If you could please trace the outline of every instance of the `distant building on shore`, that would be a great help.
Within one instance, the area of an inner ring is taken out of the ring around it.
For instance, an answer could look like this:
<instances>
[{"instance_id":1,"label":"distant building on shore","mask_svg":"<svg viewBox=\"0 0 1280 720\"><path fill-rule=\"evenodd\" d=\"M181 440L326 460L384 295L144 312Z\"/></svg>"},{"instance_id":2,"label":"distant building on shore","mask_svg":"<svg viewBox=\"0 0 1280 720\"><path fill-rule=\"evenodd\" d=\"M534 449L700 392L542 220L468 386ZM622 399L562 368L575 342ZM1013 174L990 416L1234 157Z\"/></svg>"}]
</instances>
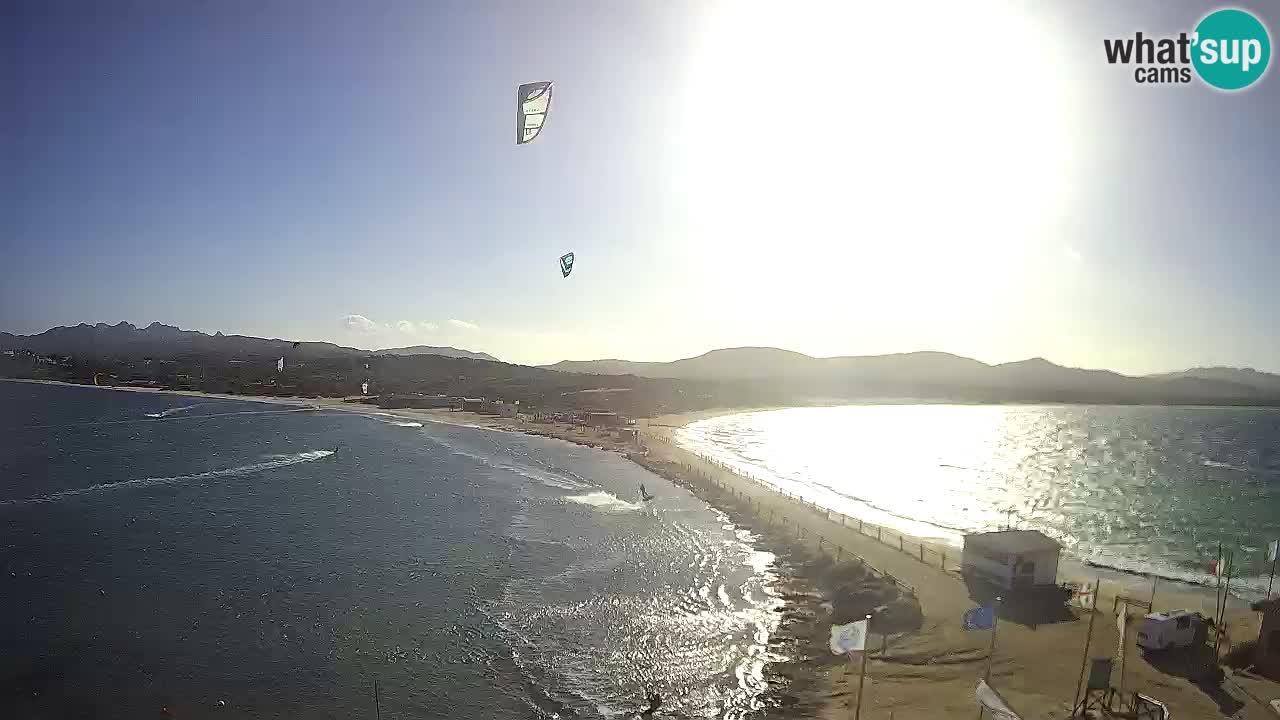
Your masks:
<instances>
[{"instance_id":1,"label":"distant building on shore","mask_svg":"<svg viewBox=\"0 0 1280 720\"><path fill-rule=\"evenodd\" d=\"M450 397L443 395L397 394L391 393L380 396L378 400L378 406L386 408L419 408L423 409L442 408L450 408Z\"/></svg>"},{"instance_id":2,"label":"distant building on shore","mask_svg":"<svg viewBox=\"0 0 1280 720\"><path fill-rule=\"evenodd\" d=\"M965 576L974 576L1004 590L1027 590L1057 584L1058 564L1061 548L1057 541L1036 530L1007 530L996 532L965 534L961 570Z\"/></svg>"},{"instance_id":3,"label":"distant building on shore","mask_svg":"<svg viewBox=\"0 0 1280 720\"><path fill-rule=\"evenodd\" d=\"M610 428L621 427L626 424L625 419L615 412L599 411L588 411L585 416L585 423L590 426Z\"/></svg>"}]
</instances>

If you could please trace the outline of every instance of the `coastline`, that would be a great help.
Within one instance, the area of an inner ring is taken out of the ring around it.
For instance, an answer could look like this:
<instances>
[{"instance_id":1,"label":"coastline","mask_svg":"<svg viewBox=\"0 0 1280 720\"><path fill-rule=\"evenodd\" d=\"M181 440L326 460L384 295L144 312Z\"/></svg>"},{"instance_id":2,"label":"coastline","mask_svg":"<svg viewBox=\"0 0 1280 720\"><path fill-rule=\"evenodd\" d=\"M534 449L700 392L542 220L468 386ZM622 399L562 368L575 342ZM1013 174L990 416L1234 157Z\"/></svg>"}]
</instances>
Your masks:
<instances>
[{"instance_id":1,"label":"coastline","mask_svg":"<svg viewBox=\"0 0 1280 720\"><path fill-rule=\"evenodd\" d=\"M958 574L958 552L948 556L944 570L938 554L942 548L896 531L880 538L850 526L849 519L783 495L676 445L667 426L650 430L650 457L688 467L696 482L727 494L727 501L756 507L756 516L789 514L788 524L830 551L832 544L864 558L877 569L915 588L924 618L919 630L889 638L887 653L873 652L868 656L867 675L871 682L862 705L870 717L920 718L973 718L973 691L986 666L989 631L963 632L959 620L964 611L980 604ZM1025 718L1067 718L1080 668L1089 612L1070 608L1059 618L1036 623L1001 613L998 647L992 665L991 682ZM1136 647L1132 628L1127 639L1126 688L1146 693L1164 702L1175 717L1224 718L1225 696L1244 696L1243 692L1228 692L1233 682L1208 688L1203 678L1151 664ZM1145 600L1151 595L1149 578L1070 564L1060 571L1060 580L1087 581L1102 577L1096 610L1102 622L1094 622L1091 657L1115 655L1119 637L1112 610L1117 595ZM819 717L849 717L848 701L856 697L856 678L816 658L826 653L825 637L815 637L799 662L799 673L812 703L822 707ZM1170 583L1158 587L1155 609L1189 608L1212 614L1213 588L1177 587ZM1233 643L1256 638L1258 618L1243 600L1232 598L1227 611L1228 635ZM1253 696L1247 696L1236 710L1238 718L1275 717ZM1277 695L1275 685L1262 680L1263 694ZM819 614L816 623L827 626Z\"/></svg>"},{"instance_id":2,"label":"coastline","mask_svg":"<svg viewBox=\"0 0 1280 720\"><path fill-rule=\"evenodd\" d=\"M831 601L847 595L853 582L857 592L895 601L914 595L921 615L917 623L872 633L866 673L864 718L973 718L973 690L987 663L989 631L964 632L960 627L960 614L978 604L957 574L958 552L942 562L943 546L892 531L887 540L849 525L850 520L781 494L674 444L674 428L708 417L763 409L722 409L656 418L640 426L648 454L635 453L635 446L596 431L564 425L539 424L445 410L386 409L334 399L263 397L138 388L96 388L270 403L541 435L620 453L689 490L756 536L759 547L778 556L784 596L783 623L770 645L789 660L769 665L771 692L768 716L849 717L857 694L857 672L827 649L827 629L833 621ZM1066 718L1078 676L1089 613L1073 609L1052 622L1032 623L1002 614L991 682L1025 718ZM1126 688L1143 691L1166 703L1175 717L1221 718L1227 686L1206 688L1203 679L1155 667L1135 649L1130 631ZM1104 574L1090 655L1113 655L1119 639L1109 602L1119 593L1145 599L1151 588L1147 578L1080 567L1060 569L1061 577L1081 580ZM1211 607L1212 590L1186 592L1169 584L1160 586L1155 609ZM1242 602L1233 602L1227 616L1233 642L1256 637L1256 618ZM1236 718L1274 717L1264 706L1251 700L1238 705ZM1258 695L1275 697L1275 685L1264 682ZM895 596L882 590L888 583L903 589ZM90 387L53 381L18 381Z\"/></svg>"}]
</instances>

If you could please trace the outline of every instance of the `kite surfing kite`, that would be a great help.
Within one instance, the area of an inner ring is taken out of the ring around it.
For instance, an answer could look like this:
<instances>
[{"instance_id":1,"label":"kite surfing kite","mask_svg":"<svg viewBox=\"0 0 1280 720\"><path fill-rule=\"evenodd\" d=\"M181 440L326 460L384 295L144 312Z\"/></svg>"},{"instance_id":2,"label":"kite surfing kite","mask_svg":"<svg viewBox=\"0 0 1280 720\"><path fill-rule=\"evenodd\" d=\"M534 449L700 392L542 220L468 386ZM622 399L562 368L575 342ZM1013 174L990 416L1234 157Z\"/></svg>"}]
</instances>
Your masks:
<instances>
[{"instance_id":1,"label":"kite surfing kite","mask_svg":"<svg viewBox=\"0 0 1280 720\"><path fill-rule=\"evenodd\" d=\"M559 260L562 276L567 278L572 271L575 258L573 251L561 256Z\"/></svg>"},{"instance_id":2,"label":"kite surfing kite","mask_svg":"<svg viewBox=\"0 0 1280 720\"><path fill-rule=\"evenodd\" d=\"M518 92L516 140L518 145L527 144L539 135L546 121L552 96L552 82L534 82L519 85Z\"/></svg>"}]
</instances>

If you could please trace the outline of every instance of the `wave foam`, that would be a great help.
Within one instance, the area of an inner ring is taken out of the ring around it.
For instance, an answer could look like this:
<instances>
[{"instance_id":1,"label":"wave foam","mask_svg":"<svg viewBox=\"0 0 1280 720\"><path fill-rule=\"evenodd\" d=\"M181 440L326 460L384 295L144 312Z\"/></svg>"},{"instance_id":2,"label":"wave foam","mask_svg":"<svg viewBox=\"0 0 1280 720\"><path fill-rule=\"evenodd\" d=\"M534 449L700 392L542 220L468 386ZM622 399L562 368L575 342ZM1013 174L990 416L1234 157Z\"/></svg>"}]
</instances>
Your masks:
<instances>
[{"instance_id":1,"label":"wave foam","mask_svg":"<svg viewBox=\"0 0 1280 720\"><path fill-rule=\"evenodd\" d=\"M104 483L81 488L72 489L26 499L0 502L0 506L9 505L18 506L56 502L80 496L118 490L145 488L201 481L217 478L242 476L301 463L319 460L334 454L333 450L317 450L288 455L280 455L263 462L242 466L186 475L167 477L141 478L110 483Z\"/></svg>"},{"instance_id":2,"label":"wave foam","mask_svg":"<svg viewBox=\"0 0 1280 720\"><path fill-rule=\"evenodd\" d=\"M214 403L202 402L184 406L167 409L156 413L146 413L146 417L153 418L161 418L168 417L177 413L203 406L212 404Z\"/></svg>"},{"instance_id":3,"label":"wave foam","mask_svg":"<svg viewBox=\"0 0 1280 720\"><path fill-rule=\"evenodd\" d=\"M604 510L617 512L638 510L642 506L622 500L609 492L597 491L582 495L572 496L566 496L566 500L598 508Z\"/></svg>"}]
</instances>

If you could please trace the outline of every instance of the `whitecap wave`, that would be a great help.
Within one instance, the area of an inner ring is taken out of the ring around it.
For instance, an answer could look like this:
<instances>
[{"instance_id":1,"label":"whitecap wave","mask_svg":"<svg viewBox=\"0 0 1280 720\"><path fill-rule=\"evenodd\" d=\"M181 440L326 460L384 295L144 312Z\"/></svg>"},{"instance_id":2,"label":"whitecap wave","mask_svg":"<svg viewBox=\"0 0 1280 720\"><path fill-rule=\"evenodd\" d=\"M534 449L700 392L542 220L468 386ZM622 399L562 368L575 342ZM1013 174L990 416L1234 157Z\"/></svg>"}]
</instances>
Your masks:
<instances>
[{"instance_id":1,"label":"whitecap wave","mask_svg":"<svg viewBox=\"0 0 1280 720\"><path fill-rule=\"evenodd\" d=\"M420 428L424 425L420 422L406 421L399 421L391 423L392 424L399 427L414 428Z\"/></svg>"},{"instance_id":2,"label":"whitecap wave","mask_svg":"<svg viewBox=\"0 0 1280 720\"><path fill-rule=\"evenodd\" d=\"M146 417L153 418L164 418L188 410L214 403L203 402L189 405L172 408L161 411L157 413L145 413Z\"/></svg>"},{"instance_id":3,"label":"whitecap wave","mask_svg":"<svg viewBox=\"0 0 1280 720\"><path fill-rule=\"evenodd\" d=\"M609 492L597 491L582 495L568 496L564 499L569 501L594 507L604 510L617 512L638 510L642 506L622 500Z\"/></svg>"},{"instance_id":4,"label":"whitecap wave","mask_svg":"<svg viewBox=\"0 0 1280 720\"><path fill-rule=\"evenodd\" d=\"M7 505L16 506L57 502L81 496L119 490L136 489L204 481L218 478L242 476L311 461L319 460L334 454L333 450L315 450L288 455L271 456L268 460L253 464L180 476L143 478L94 485L82 488L76 488L20 500L0 502L0 506Z\"/></svg>"}]
</instances>

